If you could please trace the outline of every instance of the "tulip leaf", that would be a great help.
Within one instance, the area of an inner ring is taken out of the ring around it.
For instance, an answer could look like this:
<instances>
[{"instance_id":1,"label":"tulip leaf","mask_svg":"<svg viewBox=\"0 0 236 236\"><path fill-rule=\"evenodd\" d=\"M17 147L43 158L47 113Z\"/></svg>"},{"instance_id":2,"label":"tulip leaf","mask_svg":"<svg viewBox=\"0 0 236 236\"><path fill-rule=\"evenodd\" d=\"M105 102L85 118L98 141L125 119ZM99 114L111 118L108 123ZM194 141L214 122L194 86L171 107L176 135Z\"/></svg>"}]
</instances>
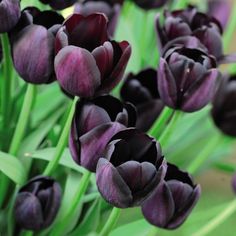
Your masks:
<instances>
[{"instance_id":1,"label":"tulip leaf","mask_svg":"<svg viewBox=\"0 0 236 236\"><path fill-rule=\"evenodd\" d=\"M7 176L13 181L17 184L21 185L25 182L26 178L26 171L23 165L22 164L16 157L6 153L0 151L0 163L1 163L0 167L0 171Z\"/></svg>"},{"instance_id":2,"label":"tulip leaf","mask_svg":"<svg viewBox=\"0 0 236 236\"><path fill-rule=\"evenodd\" d=\"M70 235L71 236L78 236L76 235L86 236L91 232L95 232L99 224L100 220L101 205L101 201L98 197L93 203L87 212L83 220L79 225Z\"/></svg>"},{"instance_id":3,"label":"tulip leaf","mask_svg":"<svg viewBox=\"0 0 236 236\"><path fill-rule=\"evenodd\" d=\"M64 151L59 163L59 164L63 166L74 170L81 173L84 173L85 171L83 168L75 163L72 158L70 152L68 148L67 147ZM54 155L56 148L48 148L44 149L38 150L32 153L26 153L26 156L29 157L46 161L51 161Z\"/></svg>"}]
</instances>

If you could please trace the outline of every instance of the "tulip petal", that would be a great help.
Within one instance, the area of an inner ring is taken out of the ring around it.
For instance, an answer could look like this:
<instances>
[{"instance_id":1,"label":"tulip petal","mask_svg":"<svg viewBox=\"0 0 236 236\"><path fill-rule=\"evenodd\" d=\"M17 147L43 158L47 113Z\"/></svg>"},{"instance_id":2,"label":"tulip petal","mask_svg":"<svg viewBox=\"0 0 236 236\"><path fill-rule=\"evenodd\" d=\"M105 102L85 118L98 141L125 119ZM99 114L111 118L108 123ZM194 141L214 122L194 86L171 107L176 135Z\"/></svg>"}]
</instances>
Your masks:
<instances>
[{"instance_id":1,"label":"tulip petal","mask_svg":"<svg viewBox=\"0 0 236 236\"><path fill-rule=\"evenodd\" d=\"M91 53L85 49L73 46L67 46L59 51L55 59L55 70L57 78L60 84L66 91L72 95L83 97L92 97L100 84L100 73L95 60Z\"/></svg>"},{"instance_id":2,"label":"tulip petal","mask_svg":"<svg viewBox=\"0 0 236 236\"><path fill-rule=\"evenodd\" d=\"M99 191L106 201L115 206L121 208L126 208L131 206L133 198L132 197L131 192L129 188L122 178L119 173L113 165L107 160L103 158L100 158L98 162L96 173L96 180L98 188Z\"/></svg>"},{"instance_id":3,"label":"tulip petal","mask_svg":"<svg viewBox=\"0 0 236 236\"><path fill-rule=\"evenodd\" d=\"M158 13L155 18L155 25L157 36L157 41L159 52L162 52L162 49L164 46L168 41L167 35L166 35L164 30L162 29L160 21L160 14Z\"/></svg>"},{"instance_id":4,"label":"tulip petal","mask_svg":"<svg viewBox=\"0 0 236 236\"><path fill-rule=\"evenodd\" d=\"M172 218L174 214L175 207L174 205L174 201L170 190L165 182L161 182L156 188L150 197L146 200L144 202L142 205L142 212L147 221L152 224L159 227L164 228L168 225L169 222Z\"/></svg>"},{"instance_id":5,"label":"tulip petal","mask_svg":"<svg viewBox=\"0 0 236 236\"><path fill-rule=\"evenodd\" d=\"M183 102L181 108L181 110L188 112L192 112L200 109L207 105L210 102L214 95L216 88L216 81L219 74L218 70L216 69L211 69L202 76L202 78L198 79L185 93L183 97Z\"/></svg>"}]
</instances>

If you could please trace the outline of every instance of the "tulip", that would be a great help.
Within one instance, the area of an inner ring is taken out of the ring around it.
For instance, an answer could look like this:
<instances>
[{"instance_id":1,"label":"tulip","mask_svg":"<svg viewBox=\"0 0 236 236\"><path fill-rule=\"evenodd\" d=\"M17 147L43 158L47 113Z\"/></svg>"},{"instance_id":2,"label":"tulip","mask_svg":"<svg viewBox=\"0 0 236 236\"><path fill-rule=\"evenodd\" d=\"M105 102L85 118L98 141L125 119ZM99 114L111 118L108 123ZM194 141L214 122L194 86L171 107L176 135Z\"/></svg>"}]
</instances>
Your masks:
<instances>
[{"instance_id":1,"label":"tulip","mask_svg":"<svg viewBox=\"0 0 236 236\"><path fill-rule=\"evenodd\" d=\"M235 124L236 116L236 105L234 101L235 101L236 97L236 76L234 75L230 75L232 76L225 75L222 80L219 88L214 98L213 103L211 114L214 122L217 127L225 134L231 136L236 137L236 122Z\"/></svg>"},{"instance_id":2,"label":"tulip","mask_svg":"<svg viewBox=\"0 0 236 236\"><path fill-rule=\"evenodd\" d=\"M152 9L159 8L163 6L167 3L168 0L134 0L135 3L140 7L147 10Z\"/></svg>"},{"instance_id":3,"label":"tulip","mask_svg":"<svg viewBox=\"0 0 236 236\"><path fill-rule=\"evenodd\" d=\"M16 70L23 79L27 82L35 84L40 84L47 83L51 82L55 80L55 74L53 65L54 61L54 53L55 35L61 23L63 22L64 18L57 13L52 11L47 11L41 12L36 8L28 8L23 11L21 19L19 23L16 27L14 36L12 37L13 51L13 59Z\"/></svg>"},{"instance_id":4,"label":"tulip","mask_svg":"<svg viewBox=\"0 0 236 236\"><path fill-rule=\"evenodd\" d=\"M78 1L76 0L41 0L39 1L45 4L49 4L50 6L51 7L56 10L62 10L71 6Z\"/></svg>"},{"instance_id":5,"label":"tulip","mask_svg":"<svg viewBox=\"0 0 236 236\"><path fill-rule=\"evenodd\" d=\"M193 7L188 7L187 9L170 12L166 11L164 14L165 19L163 27L160 22L160 15L157 15L156 20L156 27L158 39L158 43L161 50L170 40L172 40L182 36L193 36L197 37L200 41L206 48L206 53L212 54L216 58L217 62L222 63L235 62L235 56L227 56L223 55L222 35L223 31L222 27L219 21L213 17L207 15L203 13L197 11L197 9Z\"/></svg>"},{"instance_id":6,"label":"tulip","mask_svg":"<svg viewBox=\"0 0 236 236\"><path fill-rule=\"evenodd\" d=\"M168 164L166 175L164 179L156 188L153 192L151 196L142 204L142 212L147 221L152 224L158 227L166 229L174 229L182 225L196 204L200 196L201 192L200 185L194 185L191 177L187 172L183 172L174 165Z\"/></svg>"},{"instance_id":7,"label":"tulip","mask_svg":"<svg viewBox=\"0 0 236 236\"><path fill-rule=\"evenodd\" d=\"M16 199L14 210L14 214L17 225L24 229L36 231L44 229L51 225L55 218L59 209L61 201L61 189L59 184L53 179L49 177L41 176L37 176L29 181L29 182L20 189Z\"/></svg>"},{"instance_id":8,"label":"tulip","mask_svg":"<svg viewBox=\"0 0 236 236\"><path fill-rule=\"evenodd\" d=\"M0 33L2 33L9 32L17 23L20 18L21 14L20 7L20 1L18 0L1 0L0 3Z\"/></svg>"},{"instance_id":9,"label":"tulip","mask_svg":"<svg viewBox=\"0 0 236 236\"><path fill-rule=\"evenodd\" d=\"M95 172L98 159L102 156L108 142L114 134L115 134L126 127L134 127L136 119L136 113L135 109L131 104L127 103L123 104L117 99L108 95L95 98L91 100L82 100L79 102L77 102L75 114L72 123L69 142L70 151L75 162L80 165L93 172Z\"/></svg>"},{"instance_id":10,"label":"tulip","mask_svg":"<svg viewBox=\"0 0 236 236\"><path fill-rule=\"evenodd\" d=\"M98 13L96 12L104 13L107 17L109 21L108 22L108 32L109 32L111 36L113 36L117 25L118 18L120 14L120 4L116 3L110 3L103 1L89 1L91 0L81 3L77 3L75 6L74 12L77 13L78 13L84 16L87 16L93 13Z\"/></svg>"},{"instance_id":11,"label":"tulip","mask_svg":"<svg viewBox=\"0 0 236 236\"><path fill-rule=\"evenodd\" d=\"M102 14L96 13L86 17L79 14L74 14L65 21L62 27L57 34L56 39L56 50L58 53L55 59L55 70L58 81L63 89L70 94L74 96L89 98L110 92L119 82L123 75L131 53L131 48L128 42L124 41L120 43L114 41L110 41L107 32L107 18Z\"/></svg>"},{"instance_id":12,"label":"tulip","mask_svg":"<svg viewBox=\"0 0 236 236\"><path fill-rule=\"evenodd\" d=\"M128 75L121 89L121 98L125 101L130 102L136 106L137 112L137 117L136 128L137 128L145 132L149 130L149 129L155 121L161 112L164 106L163 102L161 101L159 93L157 87L157 71L153 69L148 68L135 75L132 72Z\"/></svg>"},{"instance_id":13,"label":"tulip","mask_svg":"<svg viewBox=\"0 0 236 236\"><path fill-rule=\"evenodd\" d=\"M203 46L201 46L199 40L194 37L187 36L187 37L178 38L170 43L160 60L160 63L158 71L158 88L161 99L166 105L174 109L179 109L186 112L193 112L199 110L208 104L211 100L215 93L216 87L216 82L219 74L216 68L216 63L214 57L208 55L202 50Z\"/></svg>"},{"instance_id":14,"label":"tulip","mask_svg":"<svg viewBox=\"0 0 236 236\"><path fill-rule=\"evenodd\" d=\"M111 139L103 156L98 161L96 173L96 180L99 192L107 202L119 208L126 208L140 205L152 192L162 179L164 178L166 169L166 163L162 155L160 144L153 138L135 129L131 128L119 132Z\"/></svg>"}]
</instances>

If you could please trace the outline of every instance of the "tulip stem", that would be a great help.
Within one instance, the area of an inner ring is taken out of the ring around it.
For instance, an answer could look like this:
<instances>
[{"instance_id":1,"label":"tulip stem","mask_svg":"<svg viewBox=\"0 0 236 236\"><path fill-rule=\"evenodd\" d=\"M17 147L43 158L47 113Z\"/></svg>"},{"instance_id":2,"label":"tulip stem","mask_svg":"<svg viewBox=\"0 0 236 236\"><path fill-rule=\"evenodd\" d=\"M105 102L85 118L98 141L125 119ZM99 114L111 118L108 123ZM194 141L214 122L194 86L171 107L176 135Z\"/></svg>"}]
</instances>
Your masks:
<instances>
[{"instance_id":1,"label":"tulip stem","mask_svg":"<svg viewBox=\"0 0 236 236\"><path fill-rule=\"evenodd\" d=\"M211 153L216 149L217 145L221 142L223 137L220 135L216 135L212 137L211 140L208 141L207 145L203 148L199 154L190 164L187 169L191 174L195 174L195 173L202 165Z\"/></svg>"},{"instance_id":2,"label":"tulip stem","mask_svg":"<svg viewBox=\"0 0 236 236\"><path fill-rule=\"evenodd\" d=\"M236 210L236 199L233 200L233 201L229 203L227 207L219 214L208 223L202 228L192 236L204 236L209 234L213 230L221 224L231 216Z\"/></svg>"},{"instance_id":3,"label":"tulip stem","mask_svg":"<svg viewBox=\"0 0 236 236\"><path fill-rule=\"evenodd\" d=\"M167 122L169 118L170 118L173 113L173 110L171 108L167 107L165 107L161 113L159 117L150 129L148 133L150 136L157 137L161 134L160 133L161 130Z\"/></svg>"},{"instance_id":4,"label":"tulip stem","mask_svg":"<svg viewBox=\"0 0 236 236\"><path fill-rule=\"evenodd\" d=\"M154 226L152 226L148 232L146 236L156 236L158 232L158 228Z\"/></svg>"},{"instance_id":5,"label":"tulip stem","mask_svg":"<svg viewBox=\"0 0 236 236\"><path fill-rule=\"evenodd\" d=\"M3 74L1 90L1 111L3 119L2 126L4 129L9 123L9 116L11 109L11 93L12 73L13 69L12 67L12 63L10 45L7 32L1 35L1 39L3 54Z\"/></svg>"},{"instance_id":6,"label":"tulip stem","mask_svg":"<svg viewBox=\"0 0 236 236\"><path fill-rule=\"evenodd\" d=\"M109 234L116 224L120 215L121 211L121 209L114 207L112 210L112 211L106 223L102 229L99 235L100 236L108 236Z\"/></svg>"},{"instance_id":7,"label":"tulip stem","mask_svg":"<svg viewBox=\"0 0 236 236\"><path fill-rule=\"evenodd\" d=\"M169 139L171 136L171 134L175 128L177 124L177 122L182 115L183 113L180 111L175 111L175 112L171 119L169 123L162 134L161 135L159 139L159 143L160 142L162 146L165 146L169 140Z\"/></svg>"},{"instance_id":8,"label":"tulip stem","mask_svg":"<svg viewBox=\"0 0 236 236\"><path fill-rule=\"evenodd\" d=\"M76 103L78 99L75 97L71 106L66 122L64 127L61 133L61 135L57 144L55 152L53 158L48 164L45 169L43 175L48 176L52 174L53 172L57 167L64 150L68 142L69 131L70 129L72 120L74 115L75 107Z\"/></svg>"}]
</instances>

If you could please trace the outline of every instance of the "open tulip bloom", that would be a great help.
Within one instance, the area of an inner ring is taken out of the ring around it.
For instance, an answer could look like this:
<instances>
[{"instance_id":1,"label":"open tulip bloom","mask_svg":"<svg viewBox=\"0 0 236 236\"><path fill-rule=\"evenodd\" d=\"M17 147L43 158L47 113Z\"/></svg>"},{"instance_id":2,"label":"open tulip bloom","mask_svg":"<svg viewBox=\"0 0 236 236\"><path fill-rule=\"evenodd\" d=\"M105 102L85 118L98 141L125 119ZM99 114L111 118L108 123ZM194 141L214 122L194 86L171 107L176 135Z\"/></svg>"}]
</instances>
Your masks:
<instances>
[{"instance_id":1,"label":"open tulip bloom","mask_svg":"<svg viewBox=\"0 0 236 236\"><path fill-rule=\"evenodd\" d=\"M221 65L236 62L234 47L236 23L236 1L209 0L37 0L0 0L0 236L130 236L171 235L170 230L177 236L234 236L235 228L234 218L228 219L236 210L236 201L232 192L236 195L236 180L233 151L236 134L236 65Z\"/></svg>"}]
</instances>

